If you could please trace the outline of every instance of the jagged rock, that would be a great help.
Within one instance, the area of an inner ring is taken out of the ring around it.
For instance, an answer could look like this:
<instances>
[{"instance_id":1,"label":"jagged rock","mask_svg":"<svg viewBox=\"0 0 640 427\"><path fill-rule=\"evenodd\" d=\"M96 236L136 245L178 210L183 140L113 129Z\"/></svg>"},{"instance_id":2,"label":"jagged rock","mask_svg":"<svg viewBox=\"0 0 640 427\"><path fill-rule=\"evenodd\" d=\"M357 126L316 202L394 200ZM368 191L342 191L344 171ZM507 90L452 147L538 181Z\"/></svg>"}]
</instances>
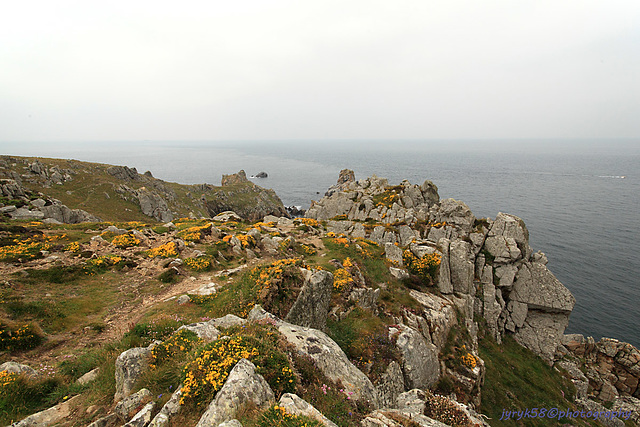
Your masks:
<instances>
[{"instance_id":1,"label":"jagged rock","mask_svg":"<svg viewBox=\"0 0 640 427\"><path fill-rule=\"evenodd\" d=\"M333 285L333 275L329 272L324 270L320 270L313 273L310 278L306 280L297 298L285 319L288 322L297 325L321 330L325 330L327 318Z\"/></svg>"},{"instance_id":2,"label":"jagged rock","mask_svg":"<svg viewBox=\"0 0 640 427\"><path fill-rule=\"evenodd\" d=\"M399 280L401 280L409 278L409 274L406 270L394 267L389 267L390 274L395 278Z\"/></svg>"},{"instance_id":3,"label":"jagged rock","mask_svg":"<svg viewBox=\"0 0 640 427\"><path fill-rule=\"evenodd\" d=\"M511 289L516 275L518 271L518 266L514 264L507 264L505 265L497 265L494 270L495 276L498 280L496 285L502 288L506 288Z\"/></svg>"},{"instance_id":4,"label":"jagged rock","mask_svg":"<svg viewBox=\"0 0 640 427\"><path fill-rule=\"evenodd\" d=\"M518 343L539 355L549 363L554 359L555 352L564 331L568 324L568 315L564 313L558 313L542 312L537 310L529 309L523 326L515 332L514 337Z\"/></svg>"},{"instance_id":5,"label":"jagged rock","mask_svg":"<svg viewBox=\"0 0 640 427\"><path fill-rule=\"evenodd\" d=\"M221 333L214 325L210 320L205 322L200 322L182 326L175 332L185 329L195 333L198 337L207 342L215 341Z\"/></svg>"},{"instance_id":6,"label":"jagged rock","mask_svg":"<svg viewBox=\"0 0 640 427\"><path fill-rule=\"evenodd\" d=\"M39 210L30 210L24 207L22 207L8 213L12 219L17 220L40 220L44 218L44 213Z\"/></svg>"},{"instance_id":7,"label":"jagged rock","mask_svg":"<svg viewBox=\"0 0 640 427\"><path fill-rule=\"evenodd\" d=\"M265 321L273 324L278 325L282 323L282 321L272 314L264 310L261 306L256 304L249 313L247 317L247 321L252 322L256 322Z\"/></svg>"},{"instance_id":8,"label":"jagged rock","mask_svg":"<svg viewBox=\"0 0 640 427\"><path fill-rule=\"evenodd\" d=\"M557 280L555 276L543 264L525 262L519 269L515 279L512 292L510 294L510 299L527 304L530 309L535 309L553 312L570 313L575 305L575 299L569 290Z\"/></svg>"},{"instance_id":9,"label":"jagged rock","mask_svg":"<svg viewBox=\"0 0 640 427\"><path fill-rule=\"evenodd\" d=\"M50 218L63 223L72 224L76 224L86 222L101 222L101 219L81 209L71 209L60 203L53 203L53 204L41 207L40 209L46 218Z\"/></svg>"},{"instance_id":10,"label":"jagged rock","mask_svg":"<svg viewBox=\"0 0 640 427\"><path fill-rule=\"evenodd\" d=\"M337 427L336 424L328 419L310 404L295 394L288 393L284 393L279 400L279 406L284 407L287 413L298 416L304 416L315 420L327 427Z\"/></svg>"},{"instance_id":11,"label":"jagged rock","mask_svg":"<svg viewBox=\"0 0 640 427\"><path fill-rule=\"evenodd\" d=\"M514 241L519 251L524 259L528 260L531 255L531 249L529 246L529 233L522 219L514 215L506 214L500 212L496 217L488 233L487 237L495 237L499 236L503 237L509 242Z\"/></svg>"},{"instance_id":12,"label":"jagged rock","mask_svg":"<svg viewBox=\"0 0 640 427\"><path fill-rule=\"evenodd\" d=\"M522 254L516 242L513 238L506 238L503 236L490 236L485 239L484 247L494 258L494 262L498 264L501 263L508 263L513 262L521 258Z\"/></svg>"},{"instance_id":13,"label":"jagged rock","mask_svg":"<svg viewBox=\"0 0 640 427\"><path fill-rule=\"evenodd\" d=\"M264 406L275 399L273 392L263 377L255 372L255 366L249 361L245 359L241 359L235 366L230 373L224 385L217 393L215 398L210 404L196 426L201 427L216 426L225 421L231 420L235 418L237 411L247 404L252 404L259 408Z\"/></svg>"},{"instance_id":14,"label":"jagged rock","mask_svg":"<svg viewBox=\"0 0 640 427\"><path fill-rule=\"evenodd\" d=\"M295 347L298 352L311 358L319 369L332 381L341 381L346 391L353 393L354 399L370 403L374 408L379 406L377 394L373 385L366 375L357 368L350 362L345 354L335 342L324 333L318 330L298 326L283 322L278 325L279 332Z\"/></svg>"},{"instance_id":15,"label":"jagged rock","mask_svg":"<svg viewBox=\"0 0 640 427\"><path fill-rule=\"evenodd\" d=\"M485 320L486 318L488 328L494 338L499 343L501 342L500 333L498 326L498 320L503 307L498 303L495 286L491 283L484 283L484 280L482 286L483 292L482 296L483 302L483 313ZM491 266L485 266L485 271L491 271Z\"/></svg>"},{"instance_id":16,"label":"jagged rock","mask_svg":"<svg viewBox=\"0 0 640 427\"><path fill-rule=\"evenodd\" d=\"M242 221L242 219L239 215L232 211L225 211L219 213L211 219L214 221L222 222L235 221Z\"/></svg>"},{"instance_id":17,"label":"jagged rock","mask_svg":"<svg viewBox=\"0 0 640 427\"><path fill-rule=\"evenodd\" d=\"M453 290L458 293L466 294L470 294L473 289L474 265L473 261L474 257L471 251L471 246L468 242L460 240L453 240L450 245L450 273Z\"/></svg>"},{"instance_id":18,"label":"jagged rock","mask_svg":"<svg viewBox=\"0 0 640 427\"><path fill-rule=\"evenodd\" d=\"M355 181L355 174L353 170L345 169L344 169L340 171L338 181L337 179L337 184L340 185Z\"/></svg>"},{"instance_id":19,"label":"jagged rock","mask_svg":"<svg viewBox=\"0 0 640 427\"><path fill-rule=\"evenodd\" d=\"M180 295L182 296L178 297L176 301L178 305L183 305L188 303L191 302L191 298L187 295Z\"/></svg>"},{"instance_id":20,"label":"jagged rock","mask_svg":"<svg viewBox=\"0 0 640 427\"><path fill-rule=\"evenodd\" d=\"M0 365L0 371L6 371L10 373L21 375L21 374L31 378L38 377L38 372L32 368L27 365L15 362L8 361Z\"/></svg>"},{"instance_id":21,"label":"jagged rock","mask_svg":"<svg viewBox=\"0 0 640 427\"><path fill-rule=\"evenodd\" d=\"M211 283L204 284L198 288L197 289L188 291L187 294L192 295L207 296L215 294L217 292L216 288L217 284L213 282L209 282Z\"/></svg>"},{"instance_id":22,"label":"jagged rock","mask_svg":"<svg viewBox=\"0 0 640 427\"><path fill-rule=\"evenodd\" d=\"M148 359L153 343L150 347L140 347L132 348L121 353L116 360L115 367L116 390L113 401L118 402L131 394L133 387L142 374L148 367Z\"/></svg>"},{"instance_id":23,"label":"jagged rock","mask_svg":"<svg viewBox=\"0 0 640 427\"><path fill-rule=\"evenodd\" d=\"M616 400L613 405L611 409L614 411L618 411L620 414L618 418L625 420L630 420L636 424L636 425L640 425L640 399L628 396L623 396Z\"/></svg>"},{"instance_id":24,"label":"jagged rock","mask_svg":"<svg viewBox=\"0 0 640 427\"><path fill-rule=\"evenodd\" d=\"M235 326L242 326L248 321L232 314L228 314L219 318L213 319L209 322L217 328L229 328Z\"/></svg>"},{"instance_id":25,"label":"jagged rock","mask_svg":"<svg viewBox=\"0 0 640 427\"><path fill-rule=\"evenodd\" d=\"M37 413L29 416L21 421L11 424L11 427L41 427L57 425L61 421L71 415L71 407L81 396L75 396L68 400L43 411Z\"/></svg>"},{"instance_id":26,"label":"jagged rock","mask_svg":"<svg viewBox=\"0 0 640 427\"><path fill-rule=\"evenodd\" d=\"M349 296L349 301L353 301L360 307L364 309L373 311L375 315L378 310L377 304L379 299L380 293L380 289L375 289L366 287L364 288L356 288L352 290Z\"/></svg>"},{"instance_id":27,"label":"jagged rock","mask_svg":"<svg viewBox=\"0 0 640 427\"><path fill-rule=\"evenodd\" d=\"M139 176L136 168L130 168L126 166L112 166L107 169L107 173L119 179L124 180L138 180Z\"/></svg>"},{"instance_id":28,"label":"jagged rock","mask_svg":"<svg viewBox=\"0 0 640 427\"><path fill-rule=\"evenodd\" d=\"M234 174L226 175L222 175L221 184L223 186L228 186L236 184L248 182L245 171L241 169L238 173Z\"/></svg>"},{"instance_id":29,"label":"jagged rock","mask_svg":"<svg viewBox=\"0 0 640 427\"><path fill-rule=\"evenodd\" d=\"M86 373L76 380L77 384L85 385L95 380L100 372L100 368L96 368Z\"/></svg>"},{"instance_id":30,"label":"jagged rock","mask_svg":"<svg viewBox=\"0 0 640 427\"><path fill-rule=\"evenodd\" d=\"M387 369L380 379L375 385L379 398L381 407L388 408L396 408L398 396L405 391L403 374L399 364L395 361L391 361L387 368Z\"/></svg>"},{"instance_id":31,"label":"jagged rock","mask_svg":"<svg viewBox=\"0 0 640 427\"><path fill-rule=\"evenodd\" d=\"M121 421L126 422L132 418L144 405L152 399L152 393L148 389L144 388L139 391L124 398L117 403L114 409L114 411Z\"/></svg>"},{"instance_id":32,"label":"jagged rock","mask_svg":"<svg viewBox=\"0 0 640 427\"><path fill-rule=\"evenodd\" d=\"M396 265L402 268L403 264L402 256L403 252L401 248L396 245L392 243L385 243L384 247L385 249L385 257Z\"/></svg>"},{"instance_id":33,"label":"jagged rock","mask_svg":"<svg viewBox=\"0 0 640 427\"><path fill-rule=\"evenodd\" d=\"M449 332L452 326L457 325L457 318L455 304L447 298L440 297L433 294L419 292L415 290L411 290L409 295L422 305L423 309L422 315L428 325L428 330L422 332L429 334L430 341L434 344L439 352L446 343Z\"/></svg>"},{"instance_id":34,"label":"jagged rock","mask_svg":"<svg viewBox=\"0 0 640 427\"><path fill-rule=\"evenodd\" d=\"M456 237L459 235L468 235L471 231L475 221L475 217L467 205L463 202L451 198L442 200L437 204L432 207L429 213L429 221L433 223L441 223L445 222L449 225L453 225L455 228L459 229L461 233L452 237Z\"/></svg>"},{"instance_id":35,"label":"jagged rock","mask_svg":"<svg viewBox=\"0 0 640 427\"><path fill-rule=\"evenodd\" d=\"M514 300L510 300L506 306L508 315L505 324L505 329L509 331L514 332L519 328L523 326L527 316L528 310L528 305Z\"/></svg>"},{"instance_id":36,"label":"jagged rock","mask_svg":"<svg viewBox=\"0 0 640 427\"><path fill-rule=\"evenodd\" d=\"M182 385L180 385L170 398L165 404L156 416L150 421L149 427L164 427L168 425L171 418L178 414L181 408L180 401L182 394Z\"/></svg>"},{"instance_id":37,"label":"jagged rock","mask_svg":"<svg viewBox=\"0 0 640 427\"><path fill-rule=\"evenodd\" d=\"M152 419L152 415L156 405L155 402L149 402L129 421L122 427L144 427L148 425Z\"/></svg>"},{"instance_id":38,"label":"jagged rock","mask_svg":"<svg viewBox=\"0 0 640 427\"><path fill-rule=\"evenodd\" d=\"M243 427L241 423L236 419L234 419L232 420L226 421L218 425L218 427Z\"/></svg>"},{"instance_id":39,"label":"jagged rock","mask_svg":"<svg viewBox=\"0 0 640 427\"><path fill-rule=\"evenodd\" d=\"M173 215L169 209L168 205L165 199L153 191L149 190L145 187L142 187L134 192L138 200L142 213L155 219L162 222L168 222L173 220Z\"/></svg>"},{"instance_id":40,"label":"jagged rock","mask_svg":"<svg viewBox=\"0 0 640 427\"><path fill-rule=\"evenodd\" d=\"M118 418L117 415L112 413L100 418L97 420L88 425L87 427L109 427L115 424L116 423Z\"/></svg>"},{"instance_id":41,"label":"jagged rock","mask_svg":"<svg viewBox=\"0 0 640 427\"><path fill-rule=\"evenodd\" d=\"M437 348L431 342L427 342L421 333L405 325L400 325L396 328L390 328L389 332L390 336L395 337L396 346L402 355L402 369L405 382L405 388L428 388L436 382L440 375L440 367Z\"/></svg>"},{"instance_id":42,"label":"jagged rock","mask_svg":"<svg viewBox=\"0 0 640 427\"><path fill-rule=\"evenodd\" d=\"M256 178L267 178L268 176L268 174L266 172L262 171L255 175Z\"/></svg>"}]
</instances>

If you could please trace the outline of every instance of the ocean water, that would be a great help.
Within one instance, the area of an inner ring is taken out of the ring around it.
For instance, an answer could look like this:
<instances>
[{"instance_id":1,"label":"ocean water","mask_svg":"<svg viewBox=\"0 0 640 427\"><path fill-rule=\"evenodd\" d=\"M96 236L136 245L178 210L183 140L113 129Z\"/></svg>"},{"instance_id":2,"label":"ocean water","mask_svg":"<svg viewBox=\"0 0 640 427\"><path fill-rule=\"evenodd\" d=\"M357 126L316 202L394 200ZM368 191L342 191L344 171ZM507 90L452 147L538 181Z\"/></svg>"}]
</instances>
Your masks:
<instances>
[{"instance_id":1,"label":"ocean water","mask_svg":"<svg viewBox=\"0 0 640 427\"><path fill-rule=\"evenodd\" d=\"M453 198L464 201L478 217L495 217L499 211L522 217L529 229L531 246L546 253L549 259L548 267L575 296L577 301L567 332L581 333L598 339L603 336L616 338L640 346L640 258L637 247L640 240L640 141L619 140L597 141L514 140L510 141L345 141L153 142L116 142L84 144L0 143L0 154L26 155L67 158L136 167L140 173L150 170L155 177L184 184L207 183L219 185L221 176L244 169L249 177L265 170L269 178L253 180L259 185L274 189L286 205L309 206L311 200L319 200L328 187L335 183L341 168L354 169L357 179L375 175L388 178L391 185L406 179L413 183L421 183L428 178L438 186L441 198Z\"/></svg>"}]
</instances>

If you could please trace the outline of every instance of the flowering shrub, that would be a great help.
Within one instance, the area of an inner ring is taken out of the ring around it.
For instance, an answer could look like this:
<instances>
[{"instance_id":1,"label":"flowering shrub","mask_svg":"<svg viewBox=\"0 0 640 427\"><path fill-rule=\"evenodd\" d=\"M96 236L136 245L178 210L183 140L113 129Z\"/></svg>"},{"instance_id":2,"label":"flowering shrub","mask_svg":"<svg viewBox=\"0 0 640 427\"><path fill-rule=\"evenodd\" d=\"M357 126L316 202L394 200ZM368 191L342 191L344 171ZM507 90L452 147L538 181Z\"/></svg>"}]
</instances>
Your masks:
<instances>
[{"instance_id":1,"label":"flowering shrub","mask_svg":"<svg viewBox=\"0 0 640 427\"><path fill-rule=\"evenodd\" d=\"M388 188L384 192L374 196L373 203L378 207L383 206L388 208L392 207L394 203L398 202L400 199L399 195L396 192L396 188Z\"/></svg>"},{"instance_id":2,"label":"flowering shrub","mask_svg":"<svg viewBox=\"0 0 640 427\"><path fill-rule=\"evenodd\" d=\"M255 244L255 240L252 236L243 234L238 234L236 235L227 235L223 237L223 242L228 243L230 243L234 236L235 237L240 241L242 247L253 247Z\"/></svg>"},{"instance_id":3,"label":"flowering shrub","mask_svg":"<svg viewBox=\"0 0 640 427\"><path fill-rule=\"evenodd\" d=\"M0 247L0 261L6 261L10 262L19 260L23 261L37 258L41 256L41 251L50 249L50 245L46 243L42 243L29 240L22 242L15 240L16 245L11 245Z\"/></svg>"},{"instance_id":4,"label":"flowering shrub","mask_svg":"<svg viewBox=\"0 0 640 427\"><path fill-rule=\"evenodd\" d=\"M477 363L476 357L470 353L467 353L461 356L461 358L462 364L466 366L471 369L473 369L476 367Z\"/></svg>"},{"instance_id":5,"label":"flowering shrub","mask_svg":"<svg viewBox=\"0 0 640 427\"><path fill-rule=\"evenodd\" d=\"M470 427L473 425L464 411L453 402L446 397L435 395L428 391L425 391L426 395L426 404L424 412L427 416L448 425L463 427Z\"/></svg>"},{"instance_id":6,"label":"flowering shrub","mask_svg":"<svg viewBox=\"0 0 640 427\"><path fill-rule=\"evenodd\" d=\"M322 427L321 423L314 419L309 418L305 416L300 416L289 414L284 407L275 404L266 410L262 415L258 423L258 427Z\"/></svg>"},{"instance_id":7,"label":"flowering shrub","mask_svg":"<svg viewBox=\"0 0 640 427\"><path fill-rule=\"evenodd\" d=\"M156 368L168 359L176 357L183 357L197 345L201 343L202 341L195 333L186 329L182 329L176 332L163 342L153 347L151 351L151 357L150 366L152 369Z\"/></svg>"},{"instance_id":8,"label":"flowering shrub","mask_svg":"<svg viewBox=\"0 0 640 427\"><path fill-rule=\"evenodd\" d=\"M190 269L197 272L207 271L211 269L212 265L210 259L206 257L202 256L195 258L187 258L183 261L185 266Z\"/></svg>"},{"instance_id":9,"label":"flowering shrub","mask_svg":"<svg viewBox=\"0 0 640 427\"><path fill-rule=\"evenodd\" d=\"M303 244L300 244L299 246L301 250L301 252L305 255L312 256L318 253L317 252L317 251L311 247L307 245Z\"/></svg>"},{"instance_id":10,"label":"flowering shrub","mask_svg":"<svg viewBox=\"0 0 640 427\"><path fill-rule=\"evenodd\" d=\"M379 248L379 246L376 242L366 239L356 239L356 248L359 254L364 258L374 258L373 252L375 248Z\"/></svg>"},{"instance_id":11,"label":"flowering shrub","mask_svg":"<svg viewBox=\"0 0 640 427\"><path fill-rule=\"evenodd\" d=\"M92 275L105 272L111 267L123 263L123 258L118 256L112 255L104 255L96 258L92 258L86 261L83 269L85 274Z\"/></svg>"},{"instance_id":12,"label":"flowering shrub","mask_svg":"<svg viewBox=\"0 0 640 427\"><path fill-rule=\"evenodd\" d=\"M187 228L178 232L177 236L184 240L188 242L200 242L204 235L211 231L211 224L200 226L195 226Z\"/></svg>"},{"instance_id":13,"label":"flowering shrub","mask_svg":"<svg viewBox=\"0 0 640 427\"><path fill-rule=\"evenodd\" d=\"M63 248L65 250L63 251L70 252L76 254L80 252L81 248L80 244L77 242L71 242Z\"/></svg>"},{"instance_id":14,"label":"flowering shrub","mask_svg":"<svg viewBox=\"0 0 640 427\"><path fill-rule=\"evenodd\" d=\"M0 371L0 394L4 394L3 393L6 389L6 388L16 381L18 375L14 373L10 373L9 371Z\"/></svg>"},{"instance_id":15,"label":"flowering shrub","mask_svg":"<svg viewBox=\"0 0 640 427\"><path fill-rule=\"evenodd\" d=\"M267 227L271 228L276 226L275 222L271 221L272 222L257 222L245 228L246 231L249 231L253 229L257 229L259 230L263 227Z\"/></svg>"},{"instance_id":16,"label":"flowering shrub","mask_svg":"<svg viewBox=\"0 0 640 427\"><path fill-rule=\"evenodd\" d=\"M417 275L426 283L431 283L435 278L441 261L441 257L439 253L435 252L431 254L427 254L420 258L416 257L410 250L405 250L403 253L403 261L410 273Z\"/></svg>"},{"instance_id":17,"label":"flowering shrub","mask_svg":"<svg viewBox=\"0 0 640 427\"><path fill-rule=\"evenodd\" d=\"M172 241L151 249L147 251L147 256L151 258L160 257L166 258L170 257L174 257L178 255L178 251L177 244Z\"/></svg>"},{"instance_id":18,"label":"flowering shrub","mask_svg":"<svg viewBox=\"0 0 640 427\"><path fill-rule=\"evenodd\" d=\"M26 350L34 348L41 344L44 339L34 326L26 324L17 328L12 328L6 325L0 324L0 351Z\"/></svg>"},{"instance_id":19,"label":"flowering shrub","mask_svg":"<svg viewBox=\"0 0 640 427\"><path fill-rule=\"evenodd\" d=\"M126 248L139 245L141 241L137 237L131 233L128 233L120 235L114 237L111 242L115 246L121 248Z\"/></svg>"},{"instance_id":20,"label":"flowering shrub","mask_svg":"<svg viewBox=\"0 0 640 427\"><path fill-rule=\"evenodd\" d=\"M340 293L347 289L350 284L353 283L353 280L350 273L346 270L342 268L335 270L334 275L333 289Z\"/></svg>"},{"instance_id":21,"label":"flowering shrub","mask_svg":"<svg viewBox=\"0 0 640 427\"><path fill-rule=\"evenodd\" d=\"M241 358L250 359L258 354L258 350L239 336L235 336L228 339L218 340L206 346L196 359L184 368L184 378L180 403L192 402L197 405L208 404L212 398L223 385L233 367Z\"/></svg>"},{"instance_id":22,"label":"flowering shrub","mask_svg":"<svg viewBox=\"0 0 640 427\"><path fill-rule=\"evenodd\" d=\"M304 225L310 227L318 227L321 225L320 224L316 219L308 218L301 218L294 220L297 222L299 222Z\"/></svg>"}]
</instances>

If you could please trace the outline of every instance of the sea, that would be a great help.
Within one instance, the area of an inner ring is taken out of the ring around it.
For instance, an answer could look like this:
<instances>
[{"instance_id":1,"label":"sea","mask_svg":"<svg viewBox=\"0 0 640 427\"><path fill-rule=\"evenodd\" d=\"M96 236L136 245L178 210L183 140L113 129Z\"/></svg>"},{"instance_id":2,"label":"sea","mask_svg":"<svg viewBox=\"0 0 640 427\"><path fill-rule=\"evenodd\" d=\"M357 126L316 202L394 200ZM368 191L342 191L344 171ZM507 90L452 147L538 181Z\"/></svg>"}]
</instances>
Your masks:
<instances>
[{"instance_id":1,"label":"sea","mask_svg":"<svg viewBox=\"0 0 640 427\"><path fill-rule=\"evenodd\" d=\"M582 140L558 139L514 139L509 140L406 140L194 141L137 141L0 143L0 154L63 158L135 167L140 173L151 171L154 177L184 184L206 183L219 185L222 175L244 170L249 177L264 171L269 177L252 179L256 184L275 190L285 205L308 208L312 200L319 200L327 189L336 182L340 169L353 169L357 179L375 175L388 179L391 185L406 179L419 184L429 179L438 186L440 197L464 201L478 218L494 218L498 212L512 213L523 219L529 229L531 248L547 253L548 267L577 299L566 333L579 333L596 338L609 337L640 346L640 139Z\"/></svg>"}]
</instances>

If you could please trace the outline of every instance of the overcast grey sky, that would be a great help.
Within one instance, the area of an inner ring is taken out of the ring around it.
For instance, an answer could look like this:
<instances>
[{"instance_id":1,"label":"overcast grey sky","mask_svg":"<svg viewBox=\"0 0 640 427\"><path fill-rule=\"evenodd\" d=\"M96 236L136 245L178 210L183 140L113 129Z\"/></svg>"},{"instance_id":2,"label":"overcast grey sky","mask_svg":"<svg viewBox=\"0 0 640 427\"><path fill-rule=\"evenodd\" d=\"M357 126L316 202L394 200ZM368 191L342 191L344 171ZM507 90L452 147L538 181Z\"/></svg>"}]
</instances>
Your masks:
<instances>
[{"instance_id":1,"label":"overcast grey sky","mask_svg":"<svg viewBox=\"0 0 640 427\"><path fill-rule=\"evenodd\" d=\"M640 3L636 0L532 0L434 1L428 0L216 1L112 1L23 0L3 2L0 8L0 141L291 139L382 138L545 138L640 137Z\"/></svg>"}]
</instances>

